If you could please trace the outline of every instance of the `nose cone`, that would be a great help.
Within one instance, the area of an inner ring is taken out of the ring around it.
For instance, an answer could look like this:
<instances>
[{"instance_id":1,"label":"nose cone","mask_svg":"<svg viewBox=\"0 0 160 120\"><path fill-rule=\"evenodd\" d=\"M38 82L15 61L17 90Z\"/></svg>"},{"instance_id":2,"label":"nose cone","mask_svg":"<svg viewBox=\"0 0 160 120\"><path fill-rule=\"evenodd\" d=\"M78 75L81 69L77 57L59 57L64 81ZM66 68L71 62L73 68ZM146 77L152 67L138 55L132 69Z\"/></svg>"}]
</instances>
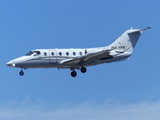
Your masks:
<instances>
[{"instance_id":1,"label":"nose cone","mask_svg":"<svg viewBox=\"0 0 160 120\"><path fill-rule=\"evenodd\" d=\"M14 67L13 61L10 61L6 63L7 66Z\"/></svg>"}]
</instances>

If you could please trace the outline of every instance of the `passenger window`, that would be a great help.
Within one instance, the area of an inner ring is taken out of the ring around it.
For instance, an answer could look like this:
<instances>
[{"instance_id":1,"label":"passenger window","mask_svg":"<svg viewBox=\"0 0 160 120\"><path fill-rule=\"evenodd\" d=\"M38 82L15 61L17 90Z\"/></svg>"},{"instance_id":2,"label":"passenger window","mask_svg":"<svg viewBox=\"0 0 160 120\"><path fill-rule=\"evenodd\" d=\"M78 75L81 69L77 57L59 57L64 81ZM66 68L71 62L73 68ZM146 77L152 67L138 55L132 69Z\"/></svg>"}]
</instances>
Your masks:
<instances>
[{"instance_id":1,"label":"passenger window","mask_svg":"<svg viewBox=\"0 0 160 120\"><path fill-rule=\"evenodd\" d=\"M62 54L60 51L59 53L60 57Z\"/></svg>"},{"instance_id":2,"label":"passenger window","mask_svg":"<svg viewBox=\"0 0 160 120\"><path fill-rule=\"evenodd\" d=\"M67 51L66 53L67 57L69 54Z\"/></svg>"},{"instance_id":3,"label":"passenger window","mask_svg":"<svg viewBox=\"0 0 160 120\"><path fill-rule=\"evenodd\" d=\"M76 54L74 51L73 53L74 57Z\"/></svg>"},{"instance_id":4,"label":"passenger window","mask_svg":"<svg viewBox=\"0 0 160 120\"><path fill-rule=\"evenodd\" d=\"M55 55L53 51L51 54L53 57Z\"/></svg>"},{"instance_id":5,"label":"passenger window","mask_svg":"<svg viewBox=\"0 0 160 120\"><path fill-rule=\"evenodd\" d=\"M82 52L79 52L80 55L82 55Z\"/></svg>"},{"instance_id":6,"label":"passenger window","mask_svg":"<svg viewBox=\"0 0 160 120\"><path fill-rule=\"evenodd\" d=\"M44 56L47 56L47 54L48 53L44 52Z\"/></svg>"},{"instance_id":7,"label":"passenger window","mask_svg":"<svg viewBox=\"0 0 160 120\"><path fill-rule=\"evenodd\" d=\"M87 53L87 48L85 51L85 56Z\"/></svg>"}]
</instances>

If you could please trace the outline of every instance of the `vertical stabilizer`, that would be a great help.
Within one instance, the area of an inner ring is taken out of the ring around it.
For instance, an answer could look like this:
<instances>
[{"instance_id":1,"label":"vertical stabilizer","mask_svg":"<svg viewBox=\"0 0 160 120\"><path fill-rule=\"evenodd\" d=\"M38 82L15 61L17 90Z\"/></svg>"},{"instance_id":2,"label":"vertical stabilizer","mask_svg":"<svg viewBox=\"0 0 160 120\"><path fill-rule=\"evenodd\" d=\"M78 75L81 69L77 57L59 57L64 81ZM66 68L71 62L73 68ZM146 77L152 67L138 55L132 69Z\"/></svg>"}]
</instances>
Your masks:
<instances>
[{"instance_id":1,"label":"vertical stabilizer","mask_svg":"<svg viewBox=\"0 0 160 120\"><path fill-rule=\"evenodd\" d=\"M137 42L138 42L138 40L140 37L142 33L142 31L152 28L150 27L143 29L131 29L126 31L114 42L110 45L111 49L113 49L123 52L128 52L132 53L135 47Z\"/></svg>"}]
</instances>

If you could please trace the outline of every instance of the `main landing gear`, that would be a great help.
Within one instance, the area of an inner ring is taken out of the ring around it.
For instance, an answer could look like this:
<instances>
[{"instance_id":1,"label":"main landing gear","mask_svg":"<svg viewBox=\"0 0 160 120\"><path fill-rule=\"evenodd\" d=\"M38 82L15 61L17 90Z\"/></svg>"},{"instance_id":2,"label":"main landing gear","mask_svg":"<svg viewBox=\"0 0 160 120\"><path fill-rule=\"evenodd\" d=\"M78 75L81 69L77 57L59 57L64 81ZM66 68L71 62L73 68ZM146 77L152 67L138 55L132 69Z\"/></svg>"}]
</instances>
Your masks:
<instances>
[{"instance_id":1,"label":"main landing gear","mask_svg":"<svg viewBox=\"0 0 160 120\"><path fill-rule=\"evenodd\" d=\"M82 73L84 73L88 70L84 67L83 67L80 69Z\"/></svg>"},{"instance_id":2,"label":"main landing gear","mask_svg":"<svg viewBox=\"0 0 160 120\"><path fill-rule=\"evenodd\" d=\"M70 70L72 70L71 75L72 77L76 77L77 76L77 72L73 69ZM88 70L84 67L83 67L80 69L82 73L84 73Z\"/></svg>"},{"instance_id":3,"label":"main landing gear","mask_svg":"<svg viewBox=\"0 0 160 120\"><path fill-rule=\"evenodd\" d=\"M71 73L71 74L72 77L76 77L77 75L77 73L74 69Z\"/></svg>"}]
</instances>

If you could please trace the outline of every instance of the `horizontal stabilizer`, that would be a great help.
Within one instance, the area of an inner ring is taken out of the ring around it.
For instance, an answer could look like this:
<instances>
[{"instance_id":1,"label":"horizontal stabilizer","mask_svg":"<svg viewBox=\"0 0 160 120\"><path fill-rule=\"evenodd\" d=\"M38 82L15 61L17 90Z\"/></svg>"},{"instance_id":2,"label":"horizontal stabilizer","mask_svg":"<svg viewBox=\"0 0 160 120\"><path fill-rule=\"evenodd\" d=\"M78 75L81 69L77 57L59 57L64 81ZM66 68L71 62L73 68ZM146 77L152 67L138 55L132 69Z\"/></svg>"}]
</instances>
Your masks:
<instances>
[{"instance_id":1,"label":"horizontal stabilizer","mask_svg":"<svg viewBox=\"0 0 160 120\"><path fill-rule=\"evenodd\" d=\"M148 27L144 29L141 29L141 31L147 30L152 28L154 27Z\"/></svg>"},{"instance_id":2,"label":"horizontal stabilizer","mask_svg":"<svg viewBox=\"0 0 160 120\"><path fill-rule=\"evenodd\" d=\"M152 28L154 27L146 27L148 28L140 29L132 29L134 30L128 33L131 33L138 32L147 30Z\"/></svg>"}]
</instances>

